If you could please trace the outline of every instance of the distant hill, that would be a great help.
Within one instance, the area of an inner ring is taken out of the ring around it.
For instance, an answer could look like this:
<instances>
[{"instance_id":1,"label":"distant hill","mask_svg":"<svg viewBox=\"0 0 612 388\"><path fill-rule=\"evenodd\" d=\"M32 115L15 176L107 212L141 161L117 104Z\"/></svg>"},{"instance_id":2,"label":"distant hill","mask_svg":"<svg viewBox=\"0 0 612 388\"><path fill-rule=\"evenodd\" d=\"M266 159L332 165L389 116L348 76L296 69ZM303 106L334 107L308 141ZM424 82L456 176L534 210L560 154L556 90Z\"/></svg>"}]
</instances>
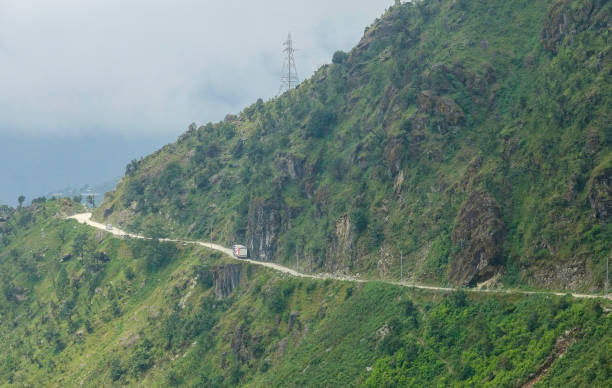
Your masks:
<instances>
[{"instance_id":1,"label":"distant hill","mask_svg":"<svg viewBox=\"0 0 612 388\"><path fill-rule=\"evenodd\" d=\"M610 22L612 5L606 1L431 1L395 5L367 28L359 44L348 53L337 52L332 61L296 89L267 102L261 100L219 123L192 128L172 144L128 167L128 174L95 214L136 230L158 223L171 235L197 237L210 236L221 243L244 242L255 259L300 263L314 271L357 273L376 278L399 279L402 255L407 276L422 282L475 285L479 283L534 286L554 289L601 290L604 284L605 262L612 245L612 128L610 116L612 109Z\"/></svg>"}]
</instances>

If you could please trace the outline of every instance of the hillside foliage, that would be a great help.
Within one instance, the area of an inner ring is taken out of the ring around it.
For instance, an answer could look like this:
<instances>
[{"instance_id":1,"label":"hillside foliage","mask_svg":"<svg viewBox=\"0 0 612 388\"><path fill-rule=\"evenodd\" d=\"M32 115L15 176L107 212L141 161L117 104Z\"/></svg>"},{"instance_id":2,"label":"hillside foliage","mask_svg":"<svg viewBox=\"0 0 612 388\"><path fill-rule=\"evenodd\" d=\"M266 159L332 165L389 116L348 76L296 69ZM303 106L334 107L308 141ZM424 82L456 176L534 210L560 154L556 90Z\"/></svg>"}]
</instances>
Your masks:
<instances>
[{"instance_id":1,"label":"hillside foliage","mask_svg":"<svg viewBox=\"0 0 612 388\"><path fill-rule=\"evenodd\" d=\"M223 387L352 386L375 387L418 386L467 386L514 387L531 380L547 365L552 365L541 381L542 386L607 386L612 379L612 333L609 302L576 300L566 297L536 296L488 296L458 292L450 293L423 291L375 282L364 284L327 280L295 279L255 266L225 259L202 248L152 241L120 240L63 218L67 214L79 209L80 205L54 200L13 211L7 222L13 231L9 244L0 245L0 270L2 274L2 292L0 296L0 340L5 349L0 355L0 386L155 386ZM19 222L29 214L33 217L27 225Z\"/></svg>"},{"instance_id":2,"label":"hillside foliage","mask_svg":"<svg viewBox=\"0 0 612 388\"><path fill-rule=\"evenodd\" d=\"M211 239L224 244L245 243L255 259L292 263L299 259L306 270L357 273L373 278L398 279L401 253L408 275L419 282L471 285L492 279L513 286L582 290L603 290L606 257L610 254L612 238L612 127L610 3L602 0L510 1L431 0L395 5L366 29L360 43L348 53L336 52L332 64L324 66L297 88L267 102L261 100L219 123L191 127L178 141L141 160L131 162L118 188L108 196L95 215L136 231L158 222L169 235Z\"/></svg>"}]
</instances>

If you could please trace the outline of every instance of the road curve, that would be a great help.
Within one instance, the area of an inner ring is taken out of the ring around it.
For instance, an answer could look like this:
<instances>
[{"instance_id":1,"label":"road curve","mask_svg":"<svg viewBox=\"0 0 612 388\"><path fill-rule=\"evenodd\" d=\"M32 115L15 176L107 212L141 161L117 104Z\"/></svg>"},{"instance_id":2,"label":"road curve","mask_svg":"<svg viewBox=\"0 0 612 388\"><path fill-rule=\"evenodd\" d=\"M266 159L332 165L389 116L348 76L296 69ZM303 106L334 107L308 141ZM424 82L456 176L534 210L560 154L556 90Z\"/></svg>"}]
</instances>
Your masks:
<instances>
[{"instance_id":1,"label":"road curve","mask_svg":"<svg viewBox=\"0 0 612 388\"><path fill-rule=\"evenodd\" d=\"M318 279L330 279L363 283L367 281L359 278L341 276L330 274L305 274L281 265L275 263L258 261L250 259L237 259L233 254L233 250L217 244L198 241L171 239L166 238L159 241L164 241L197 245L218 251L236 260L253 264L265 267L296 277ZM606 298L604 295L573 293L567 293L547 291L528 291L508 289L486 289L445 287L422 285L405 282L379 281L386 283L401 286L427 290L449 292L460 290L467 292L478 293L501 294L547 295L551 295L560 296L569 295L575 298L583 299ZM106 225L91 220L92 213L80 213L67 218L73 219L79 222L114 235L120 237L129 237L139 239L151 239L143 236L126 232L115 227L107 228ZM612 299L612 296L608 295L606 299Z\"/></svg>"},{"instance_id":2,"label":"road curve","mask_svg":"<svg viewBox=\"0 0 612 388\"><path fill-rule=\"evenodd\" d=\"M198 241L193 241L183 240L164 238L159 241L182 243L197 245L218 251L228 256L233 259L243 262L248 262L253 264L262 266L297 277L310 278L325 278L325 276L303 274L292 269L270 262L262 262L249 259L238 259L234 257L232 249L227 248L217 244ZM151 239L146 237L124 231L115 227L107 228L106 225L91 220L92 213L81 213L67 218L70 219L74 219L80 223L88 225L97 229L102 230L119 237L129 237L139 239Z\"/></svg>"}]
</instances>

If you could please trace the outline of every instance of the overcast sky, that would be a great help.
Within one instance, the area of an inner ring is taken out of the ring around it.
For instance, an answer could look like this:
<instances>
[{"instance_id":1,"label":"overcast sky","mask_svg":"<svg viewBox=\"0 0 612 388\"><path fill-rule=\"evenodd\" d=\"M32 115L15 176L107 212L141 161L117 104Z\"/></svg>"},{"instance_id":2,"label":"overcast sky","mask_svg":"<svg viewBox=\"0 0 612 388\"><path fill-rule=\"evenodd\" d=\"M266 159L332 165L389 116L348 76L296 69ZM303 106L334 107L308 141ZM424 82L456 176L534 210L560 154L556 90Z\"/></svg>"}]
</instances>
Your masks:
<instances>
[{"instance_id":1,"label":"overcast sky","mask_svg":"<svg viewBox=\"0 0 612 388\"><path fill-rule=\"evenodd\" d=\"M348 50L358 42L366 26L382 13L394 0L316 0L304 1L166 0L0 0L0 142L4 133L55 136L103 133L166 135L177 136L191 122L203 123L220 120L228 113L236 113L260 97L267 99L277 94L282 63L282 43L291 29L297 49L296 60L300 78L308 78L317 67L330 61L335 49Z\"/></svg>"}]
</instances>

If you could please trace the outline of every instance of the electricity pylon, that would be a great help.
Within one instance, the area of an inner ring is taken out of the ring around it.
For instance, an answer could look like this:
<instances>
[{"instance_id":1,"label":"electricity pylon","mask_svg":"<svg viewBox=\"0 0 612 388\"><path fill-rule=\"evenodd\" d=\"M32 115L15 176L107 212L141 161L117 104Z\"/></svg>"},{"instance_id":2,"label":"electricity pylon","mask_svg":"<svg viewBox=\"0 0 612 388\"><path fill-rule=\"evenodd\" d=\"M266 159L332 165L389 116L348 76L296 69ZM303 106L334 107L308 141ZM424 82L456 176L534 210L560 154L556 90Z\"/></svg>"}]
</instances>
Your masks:
<instances>
[{"instance_id":1,"label":"electricity pylon","mask_svg":"<svg viewBox=\"0 0 612 388\"><path fill-rule=\"evenodd\" d=\"M283 93L296 87L300 83L299 79L296 66L294 54L296 50L294 49L293 44L291 33L289 32L287 40L282 44L286 47L283 51L285 55L281 78L281 84L279 90L279 95Z\"/></svg>"}]
</instances>

